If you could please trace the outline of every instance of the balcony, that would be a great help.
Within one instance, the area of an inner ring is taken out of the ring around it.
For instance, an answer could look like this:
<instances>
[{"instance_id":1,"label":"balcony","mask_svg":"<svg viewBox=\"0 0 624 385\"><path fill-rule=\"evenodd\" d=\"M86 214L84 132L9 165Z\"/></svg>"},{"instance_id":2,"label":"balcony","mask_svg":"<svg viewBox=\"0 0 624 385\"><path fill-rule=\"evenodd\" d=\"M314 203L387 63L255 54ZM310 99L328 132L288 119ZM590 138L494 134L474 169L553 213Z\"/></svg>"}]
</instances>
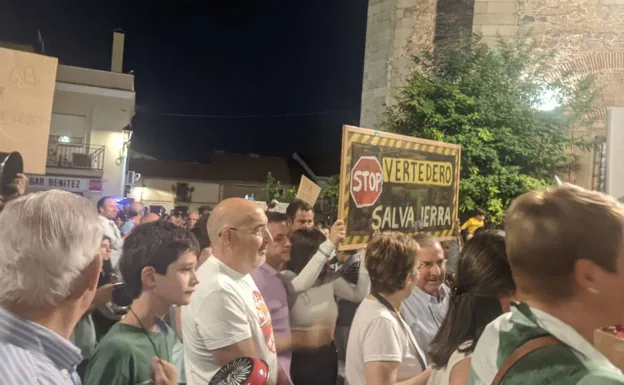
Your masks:
<instances>
[{"instance_id":1,"label":"balcony","mask_svg":"<svg viewBox=\"0 0 624 385\"><path fill-rule=\"evenodd\" d=\"M64 136L59 136L51 135L49 139L46 169L46 174L56 174L73 175L93 177L101 177L103 173L105 152L105 146L101 145L91 145L85 144L83 138L75 138Z\"/></svg>"}]
</instances>

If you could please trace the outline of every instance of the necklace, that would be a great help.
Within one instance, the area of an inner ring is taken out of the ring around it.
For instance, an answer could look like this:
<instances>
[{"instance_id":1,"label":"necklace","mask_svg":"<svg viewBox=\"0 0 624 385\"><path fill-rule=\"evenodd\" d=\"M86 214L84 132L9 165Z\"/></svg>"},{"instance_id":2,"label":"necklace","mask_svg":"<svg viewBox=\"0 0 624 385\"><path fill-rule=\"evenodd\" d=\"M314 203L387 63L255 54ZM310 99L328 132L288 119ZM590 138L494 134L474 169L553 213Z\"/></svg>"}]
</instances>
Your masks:
<instances>
[{"instance_id":1,"label":"necklace","mask_svg":"<svg viewBox=\"0 0 624 385\"><path fill-rule=\"evenodd\" d=\"M154 350L157 357L164 359L163 357L160 357L158 350L154 342L150 336L148 331L143 324L132 308L129 308L131 314L135 317L141 328L144 333L148 339ZM166 361L170 362L170 354L168 346L167 337L167 332L166 328L164 328L159 324L159 320L157 318L156 323L163 335L165 343L165 348L168 359Z\"/></svg>"}]
</instances>

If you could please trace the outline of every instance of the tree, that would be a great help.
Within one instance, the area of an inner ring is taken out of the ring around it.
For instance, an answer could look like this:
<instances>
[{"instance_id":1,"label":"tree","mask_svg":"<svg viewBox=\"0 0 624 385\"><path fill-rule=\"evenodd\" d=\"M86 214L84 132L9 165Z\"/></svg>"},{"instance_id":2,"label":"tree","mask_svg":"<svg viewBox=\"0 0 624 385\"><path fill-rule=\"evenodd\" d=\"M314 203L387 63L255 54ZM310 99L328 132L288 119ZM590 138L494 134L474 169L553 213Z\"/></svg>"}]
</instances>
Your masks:
<instances>
[{"instance_id":1,"label":"tree","mask_svg":"<svg viewBox=\"0 0 624 385\"><path fill-rule=\"evenodd\" d=\"M272 200L283 201L289 201L293 200L296 195L296 189L292 188L288 188L283 186L280 181L275 179L269 171L267 178L267 182L265 188L266 199L267 203L271 202Z\"/></svg>"},{"instance_id":2,"label":"tree","mask_svg":"<svg viewBox=\"0 0 624 385\"><path fill-rule=\"evenodd\" d=\"M499 224L510 201L524 192L552 184L554 174L573 171L578 163L572 151L575 147L586 150L592 145L588 138L574 138L570 133L573 129L590 125L597 95L591 77L579 77L571 72L552 78L552 55L540 53L534 46L529 34L511 42L500 39L497 48L488 48L477 35L457 42L435 52L426 52L414 58L415 70L410 74L404 87L400 89L396 104L387 108L384 125L386 130L407 135L462 145L460 196L460 212L473 211L477 206L488 209L490 220ZM547 112L541 107L546 98L556 102L556 107Z\"/></svg>"},{"instance_id":3,"label":"tree","mask_svg":"<svg viewBox=\"0 0 624 385\"><path fill-rule=\"evenodd\" d=\"M337 216L340 187L340 175L333 175L328 178L327 183L327 187L323 189L320 195L320 201L322 201L322 210L326 218L323 219L327 221L327 225L334 222Z\"/></svg>"}]
</instances>

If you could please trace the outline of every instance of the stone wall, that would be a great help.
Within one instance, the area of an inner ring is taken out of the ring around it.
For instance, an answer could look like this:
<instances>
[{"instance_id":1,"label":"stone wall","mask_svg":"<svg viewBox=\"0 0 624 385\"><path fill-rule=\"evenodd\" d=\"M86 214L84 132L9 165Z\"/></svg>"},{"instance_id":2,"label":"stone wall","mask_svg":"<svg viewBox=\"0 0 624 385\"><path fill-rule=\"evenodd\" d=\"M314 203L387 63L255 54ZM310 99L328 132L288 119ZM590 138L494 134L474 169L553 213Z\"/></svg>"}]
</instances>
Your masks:
<instances>
[{"instance_id":1,"label":"stone wall","mask_svg":"<svg viewBox=\"0 0 624 385\"><path fill-rule=\"evenodd\" d=\"M397 88L404 82L405 76L411 67L411 56L433 46L435 32L436 8L437 0L369 0L367 30L360 126L370 128L378 128L382 122L385 105L391 104Z\"/></svg>"},{"instance_id":2,"label":"stone wall","mask_svg":"<svg viewBox=\"0 0 624 385\"><path fill-rule=\"evenodd\" d=\"M624 106L624 0L475 0L473 31L482 33L487 43L495 43L497 32L508 38L530 30L542 50L555 52L555 56L552 63L552 72L554 77L564 71L571 70L580 75L594 75L597 80L597 87L601 95L597 113L600 120L592 127L581 127L571 135L585 135L602 137L606 135L606 107ZM595 160L593 152L579 152L580 168L576 173L565 176L570 182L592 188L596 186Z\"/></svg>"},{"instance_id":3,"label":"stone wall","mask_svg":"<svg viewBox=\"0 0 624 385\"><path fill-rule=\"evenodd\" d=\"M540 48L553 51L557 54L552 64L553 77L565 70L572 70L582 75L595 75L601 96L597 113L600 121L594 126L578 128L572 135L605 136L606 107L624 106L624 0L370 0L369 4L361 115L361 127L378 128L382 121L386 104L391 104L397 88L404 82L405 76L411 68L411 56L419 53L423 50L461 36L466 30L467 20L472 19L472 31L481 33L488 44L495 44L497 35L509 37L532 30ZM586 187L596 186L594 153L578 153L580 160L580 170L563 178Z\"/></svg>"}]
</instances>

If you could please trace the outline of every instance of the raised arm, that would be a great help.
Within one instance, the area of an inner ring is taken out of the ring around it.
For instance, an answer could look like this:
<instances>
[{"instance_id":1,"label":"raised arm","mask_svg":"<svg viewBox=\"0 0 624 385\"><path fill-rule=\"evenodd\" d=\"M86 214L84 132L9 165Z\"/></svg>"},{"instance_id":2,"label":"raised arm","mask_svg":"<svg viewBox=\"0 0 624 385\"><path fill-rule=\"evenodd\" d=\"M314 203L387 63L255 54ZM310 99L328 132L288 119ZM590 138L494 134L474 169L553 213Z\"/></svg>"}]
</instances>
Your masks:
<instances>
[{"instance_id":1,"label":"raised arm","mask_svg":"<svg viewBox=\"0 0 624 385\"><path fill-rule=\"evenodd\" d=\"M361 302L370 292L370 288L371 284L369 274L362 259L359 269L357 285L353 285L347 282L344 278L340 278L333 282L333 287L335 295L343 299L353 302Z\"/></svg>"},{"instance_id":2,"label":"raised arm","mask_svg":"<svg viewBox=\"0 0 624 385\"><path fill-rule=\"evenodd\" d=\"M345 238L345 226L343 220L338 220L333 225L330 231L329 239L322 244L320 246L318 250L301 272L301 273L291 280L292 287L295 293L301 293L310 289L315 283L319 275L336 248Z\"/></svg>"}]
</instances>

